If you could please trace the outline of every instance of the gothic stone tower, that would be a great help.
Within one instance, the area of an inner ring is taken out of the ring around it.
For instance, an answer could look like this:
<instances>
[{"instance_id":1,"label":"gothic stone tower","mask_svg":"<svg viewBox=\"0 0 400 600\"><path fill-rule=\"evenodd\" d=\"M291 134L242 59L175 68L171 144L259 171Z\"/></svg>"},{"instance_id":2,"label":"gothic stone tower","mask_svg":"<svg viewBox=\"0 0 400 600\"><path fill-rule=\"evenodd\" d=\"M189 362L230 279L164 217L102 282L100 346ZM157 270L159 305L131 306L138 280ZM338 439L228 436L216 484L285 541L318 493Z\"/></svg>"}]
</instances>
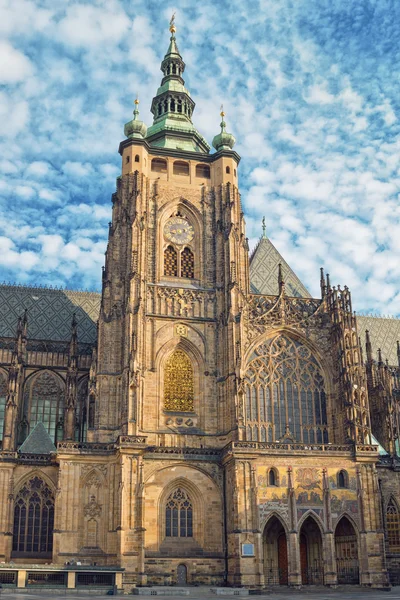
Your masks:
<instances>
[{"instance_id":1,"label":"gothic stone tower","mask_svg":"<svg viewBox=\"0 0 400 600\"><path fill-rule=\"evenodd\" d=\"M181 79L185 66L176 44L175 29L172 24L170 44L161 66L163 77L151 107L155 122L148 130L138 118L137 101L133 120L125 126L126 140L120 144L122 171L113 200L113 213L105 264L99 329L95 408L87 438L99 442L114 442L119 436L128 443L138 440L153 448L150 459L143 460L143 450L130 448L122 459L122 477L124 481L135 481L138 506L143 485L150 478L154 482L146 487L145 510L131 506L133 489L126 484L122 506L128 520L135 509L135 530L127 532L123 515L121 535L122 565L143 573L143 541L145 528L146 557L159 557L147 566L156 573L170 572L173 564L167 557L179 556L181 549L186 556L203 556L203 570L222 582L224 569L222 470L216 462L219 449L238 437L236 390L236 371L240 324L237 319L241 299L249 288L248 250L237 182L239 157L232 149L235 139L225 131L222 111L221 133L214 138L215 153L211 155L209 146L191 123L195 105ZM159 510L170 494L189 495L197 516L192 526L188 511L187 524L170 522L170 535L165 536L165 514L160 516ZM179 450L189 446L193 454L192 464L183 464Z\"/></svg>"}]
</instances>

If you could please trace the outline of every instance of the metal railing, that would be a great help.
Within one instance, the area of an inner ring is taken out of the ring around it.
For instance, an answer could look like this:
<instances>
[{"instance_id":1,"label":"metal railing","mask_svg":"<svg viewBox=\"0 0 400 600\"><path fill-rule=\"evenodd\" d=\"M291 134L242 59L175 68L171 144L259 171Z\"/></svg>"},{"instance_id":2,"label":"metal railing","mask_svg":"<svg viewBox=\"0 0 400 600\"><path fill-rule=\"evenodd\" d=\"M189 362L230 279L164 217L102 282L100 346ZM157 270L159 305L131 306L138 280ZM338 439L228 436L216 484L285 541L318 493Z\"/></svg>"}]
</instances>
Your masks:
<instances>
[{"instance_id":1,"label":"metal railing","mask_svg":"<svg viewBox=\"0 0 400 600\"><path fill-rule=\"evenodd\" d=\"M83 573L76 573L76 587L88 586L99 587L111 587L115 585L115 573L85 572Z\"/></svg>"},{"instance_id":2,"label":"metal railing","mask_svg":"<svg viewBox=\"0 0 400 600\"><path fill-rule=\"evenodd\" d=\"M264 572L265 580L265 586L269 586L288 585L288 573L287 569L277 568L269 568Z\"/></svg>"},{"instance_id":3,"label":"metal railing","mask_svg":"<svg viewBox=\"0 0 400 600\"><path fill-rule=\"evenodd\" d=\"M338 584L350 584L354 585L359 584L359 568L358 561L351 559L337 559L337 576Z\"/></svg>"},{"instance_id":4,"label":"metal railing","mask_svg":"<svg viewBox=\"0 0 400 600\"><path fill-rule=\"evenodd\" d=\"M37 586L44 587L66 587L66 573L62 572L28 572L26 586L29 587L33 587Z\"/></svg>"},{"instance_id":5,"label":"metal railing","mask_svg":"<svg viewBox=\"0 0 400 600\"><path fill-rule=\"evenodd\" d=\"M319 567L314 567L303 569L301 573L302 579L302 585L324 585L324 572L322 566L317 566Z\"/></svg>"}]
</instances>

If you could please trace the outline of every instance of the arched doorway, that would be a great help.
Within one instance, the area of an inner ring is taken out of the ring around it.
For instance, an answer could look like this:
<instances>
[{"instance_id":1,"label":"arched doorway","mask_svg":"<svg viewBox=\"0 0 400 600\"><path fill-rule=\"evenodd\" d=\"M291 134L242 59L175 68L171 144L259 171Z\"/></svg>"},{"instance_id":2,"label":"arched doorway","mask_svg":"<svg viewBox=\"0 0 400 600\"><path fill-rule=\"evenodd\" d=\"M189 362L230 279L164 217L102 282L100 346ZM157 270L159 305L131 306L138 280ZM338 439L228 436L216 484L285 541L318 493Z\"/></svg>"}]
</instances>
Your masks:
<instances>
[{"instance_id":1,"label":"arched doorway","mask_svg":"<svg viewBox=\"0 0 400 600\"><path fill-rule=\"evenodd\" d=\"M355 529L347 517L342 517L337 526L335 532L335 544L337 568L338 584L359 584L359 578L358 544Z\"/></svg>"},{"instance_id":2,"label":"arched doorway","mask_svg":"<svg viewBox=\"0 0 400 600\"><path fill-rule=\"evenodd\" d=\"M310 516L305 519L300 530L300 556L302 585L322 585L324 581L322 550L322 539L320 530L315 520Z\"/></svg>"},{"instance_id":3,"label":"arched doorway","mask_svg":"<svg viewBox=\"0 0 400 600\"><path fill-rule=\"evenodd\" d=\"M274 516L268 522L265 528L263 537L264 555L264 572L266 585L288 585L288 559L287 542L285 530L280 520Z\"/></svg>"},{"instance_id":4,"label":"arched doorway","mask_svg":"<svg viewBox=\"0 0 400 600\"><path fill-rule=\"evenodd\" d=\"M177 568L177 584L181 586L187 584L187 568L185 564L179 564Z\"/></svg>"}]
</instances>

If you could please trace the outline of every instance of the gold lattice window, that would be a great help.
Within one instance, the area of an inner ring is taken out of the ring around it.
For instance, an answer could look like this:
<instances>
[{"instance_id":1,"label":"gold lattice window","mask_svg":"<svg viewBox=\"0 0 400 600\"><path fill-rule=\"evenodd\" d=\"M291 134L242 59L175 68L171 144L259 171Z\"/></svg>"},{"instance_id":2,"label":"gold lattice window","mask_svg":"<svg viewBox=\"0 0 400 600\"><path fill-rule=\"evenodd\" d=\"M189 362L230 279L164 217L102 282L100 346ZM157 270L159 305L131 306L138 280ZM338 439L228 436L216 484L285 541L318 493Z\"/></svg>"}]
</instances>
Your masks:
<instances>
[{"instance_id":1,"label":"gold lattice window","mask_svg":"<svg viewBox=\"0 0 400 600\"><path fill-rule=\"evenodd\" d=\"M299 342L283 335L279 335L257 347L252 354L245 376L246 390L246 432L247 440L260 441L274 441L284 438L287 426L296 442L311 443L328 443L326 399L323 377L319 365L309 349Z\"/></svg>"},{"instance_id":2,"label":"gold lattice window","mask_svg":"<svg viewBox=\"0 0 400 600\"><path fill-rule=\"evenodd\" d=\"M389 552L400 552L400 517L399 512L397 507L391 499L388 505L386 514L387 532L388 545L389 547Z\"/></svg>"},{"instance_id":3,"label":"gold lattice window","mask_svg":"<svg viewBox=\"0 0 400 600\"><path fill-rule=\"evenodd\" d=\"M194 381L192 364L186 353L181 350L175 350L166 363L164 374L164 408L168 411L173 411L192 412L194 409Z\"/></svg>"},{"instance_id":4,"label":"gold lattice window","mask_svg":"<svg viewBox=\"0 0 400 600\"><path fill-rule=\"evenodd\" d=\"M178 270L177 253L173 246L169 245L164 252L164 276L178 276Z\"/></svg>"},{"instance_id":5,"label":"gold lattice window","mask_svg":"<svg viewBox=\"0 0 400 600\"><path fill-rule=\"evenodd\" d=\"M181 277L190 278L194 278L194 256L191 250L185 247L181 254Z\"/></svg>"}]
</instances>

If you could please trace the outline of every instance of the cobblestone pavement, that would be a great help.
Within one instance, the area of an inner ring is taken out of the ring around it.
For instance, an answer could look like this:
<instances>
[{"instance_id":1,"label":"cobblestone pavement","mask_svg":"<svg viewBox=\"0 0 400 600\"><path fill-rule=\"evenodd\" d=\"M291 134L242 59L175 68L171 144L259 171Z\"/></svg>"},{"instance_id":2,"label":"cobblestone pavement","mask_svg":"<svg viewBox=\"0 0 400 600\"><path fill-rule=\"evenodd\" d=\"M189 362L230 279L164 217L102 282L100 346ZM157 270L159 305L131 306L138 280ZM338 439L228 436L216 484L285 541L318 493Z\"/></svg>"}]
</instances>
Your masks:
<instances>
[{"instance_id":1,"label":"cobblestone pavement","mask_svg":"<svg viewBox=\"0 0 400 600\"><path fill-rule=\"evenodd\" d=\"M208 588L189 588L189 595L183 596L157 596L162 600L174 600L180 598L187 598L187 600L209 600L243 598L265 600L359 600L379 600L387 598L387 600L400 600L400 587L393 587L390 591L378 590L373 590L366 588L353 588L333 590L322 588L309 588L301 590L283 589L272 590L267 593L246 596L224 595L217 595ZM99 600L108 600L111 596L91 592L87 590L79 594L67 593L58 590L34 591L16 591L3 589L0 594L0 600L37 600L41 599L58 600L78 600L95 598ZM127 597L145 600L151 596L134 596L130 594L119 598Z\"/></svg>"}]
</instances>

